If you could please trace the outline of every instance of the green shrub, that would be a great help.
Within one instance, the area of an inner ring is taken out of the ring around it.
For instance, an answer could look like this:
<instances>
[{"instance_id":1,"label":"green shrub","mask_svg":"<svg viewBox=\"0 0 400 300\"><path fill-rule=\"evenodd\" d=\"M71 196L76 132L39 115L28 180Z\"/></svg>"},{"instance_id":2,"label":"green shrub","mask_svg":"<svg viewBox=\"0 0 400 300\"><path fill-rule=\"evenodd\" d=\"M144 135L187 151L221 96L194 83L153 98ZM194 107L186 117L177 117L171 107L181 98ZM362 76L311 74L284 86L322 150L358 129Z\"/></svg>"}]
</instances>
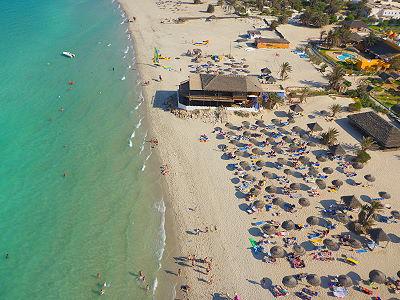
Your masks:
<instances>
[{"instance_id":1,"label":"green shrub","mask_svg":"<svg viewBox=\"0 0 400 300\"><path fill-rule=\"evenodd\" d=\"M348 106L349 111L351 112L360 111L362 107L361 103L359 102L353 102L355 103L350 103Z\"/></svg>"},{"instance_id":2,"label":"green shrub","mask_svg":"<svg viewBox=\"0 0 400 300\"><path fill-rule=\"evenodd\" d=\"M356 159L357 162L364 163L368 162L371 158L369 154L365 151L361 150L359 151L358 151Z\"/></svg>"}]
</instances>

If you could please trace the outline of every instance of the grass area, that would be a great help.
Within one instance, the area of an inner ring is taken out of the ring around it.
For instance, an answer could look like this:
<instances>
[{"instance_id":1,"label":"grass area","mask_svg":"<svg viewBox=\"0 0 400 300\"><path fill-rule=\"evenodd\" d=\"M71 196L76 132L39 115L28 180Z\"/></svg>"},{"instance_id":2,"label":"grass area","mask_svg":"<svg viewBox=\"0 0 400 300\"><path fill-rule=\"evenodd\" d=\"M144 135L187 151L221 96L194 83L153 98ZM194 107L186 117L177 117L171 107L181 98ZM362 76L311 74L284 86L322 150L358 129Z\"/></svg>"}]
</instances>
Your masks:
<instances>
[{"instance_id":1,"label":"grass area","mask_svg":"<svg viewBox=\"0 0 400 300\"><path fill-rule=\"evenodd\" d=\"M375 31L380 32L385 32L392 31L398 33L400 33L400 25L386 25L388 26L382 25L370 25L369 28Z\"/></svg>"}]
</instances>

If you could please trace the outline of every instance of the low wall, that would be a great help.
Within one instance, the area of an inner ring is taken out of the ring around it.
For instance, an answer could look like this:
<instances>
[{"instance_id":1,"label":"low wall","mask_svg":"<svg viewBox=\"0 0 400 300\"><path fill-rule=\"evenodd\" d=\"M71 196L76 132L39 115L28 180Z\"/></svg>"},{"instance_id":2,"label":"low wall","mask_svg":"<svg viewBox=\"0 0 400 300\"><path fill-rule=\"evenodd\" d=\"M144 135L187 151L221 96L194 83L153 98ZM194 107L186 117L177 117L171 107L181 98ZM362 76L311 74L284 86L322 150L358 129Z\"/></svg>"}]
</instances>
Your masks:
<instances>
[{"instance_id":1,"label":"low wall","mask_svg":"<svg viewBox=\"0 0 400 300\"><path fill-rule=\"evenodd\" d=\"M178 99L178 108L190 111L193 110L202 110L215 109L218 107L210 106L187 106L183 104L180 103ZM254 112L258 112L258 110L254 108L250 108L234 107L223 107L228 111L235 111Z\"/></svg>"}]
</instances>

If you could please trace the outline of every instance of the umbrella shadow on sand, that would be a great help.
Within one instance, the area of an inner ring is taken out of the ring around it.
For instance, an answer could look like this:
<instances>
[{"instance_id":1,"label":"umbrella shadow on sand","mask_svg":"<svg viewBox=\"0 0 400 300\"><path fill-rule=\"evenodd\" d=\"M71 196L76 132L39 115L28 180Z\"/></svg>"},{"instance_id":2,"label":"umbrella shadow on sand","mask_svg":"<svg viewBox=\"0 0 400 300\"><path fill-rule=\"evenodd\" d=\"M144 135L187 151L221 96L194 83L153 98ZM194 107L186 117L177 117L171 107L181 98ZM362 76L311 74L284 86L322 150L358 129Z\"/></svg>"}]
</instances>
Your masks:
<instances>
[{"instance_id":1,"label":"umbrella shadow on sand","mask_svg":"<svg viewBox=\"0 0 400 300\"><path fill-rule=\"evenodd\" d=\"M337 205L337 201L333 199L325 199L327 200L322 200L319 202L320 204L323 208L324 209L330 209L328 208L332 205Z\"/></svg>"},{"instance_id":2,"label":"umbrella shadow on sand","mask_svg":"<svg viewBox=\"0 0 400 300\"><path fill-rule=\"evenodd\" d=\"M391 242L394 243L400 243L400 237L397 235L392 233L388 233L388 236Z\"/></svg>"},{"instance_id":3,"label":"umbrella shadow on sand","mask_svg":"<svg viewBox=\"0 0 400 300\"><path fill-rule=\"evenodd\" d=\"M231 299L228 295L219 293L214 293L210 296L212 296L212 300L229 300Z\"/></svg>"},{"instance_id":4,"label":"umbrella shadow on sand","mask_svg":"<svg viewBox=\"0 0 400 300\"><path fill-rule=\"evenodd\" d=\"M235 197L238 199L244 199L246 196L247 195L239 191L236 191L235 193Z\"/></svg>"},{"instance_id":5,"label":"umbrella shadow on sand","mask_svg":"<svg viewBox=\"0 0 400 300\"><path fill-rule=\"evenodd\" d=\"M247 212L248 208L249 210L249 205L245 203L243 203L238 206L241 211Z\"/></svg>"},{"instance_id":6,"label":"umbrella shadow on sand","mask_svg":"<svg viewBox=\"0 0 400 300\"><path fill-rule=\"evenodd\" d=\"M360 196L359 198L363 201L369 203L370 203L372 199L371 198L370 196L366 195L360 195Z\"/></svg>"},{"instance_id":7,"label":"umbrella shadow on sand","mask_svg":"<svg viewBox=\"0 0 400 300\"><path fill-rule=\"evenodd\" d=\"M249 234L255 237L258 237L263 235L263 232L259 229L261 228L255 227L250 228L248 230Z\"/></svg>"}]
</instances>

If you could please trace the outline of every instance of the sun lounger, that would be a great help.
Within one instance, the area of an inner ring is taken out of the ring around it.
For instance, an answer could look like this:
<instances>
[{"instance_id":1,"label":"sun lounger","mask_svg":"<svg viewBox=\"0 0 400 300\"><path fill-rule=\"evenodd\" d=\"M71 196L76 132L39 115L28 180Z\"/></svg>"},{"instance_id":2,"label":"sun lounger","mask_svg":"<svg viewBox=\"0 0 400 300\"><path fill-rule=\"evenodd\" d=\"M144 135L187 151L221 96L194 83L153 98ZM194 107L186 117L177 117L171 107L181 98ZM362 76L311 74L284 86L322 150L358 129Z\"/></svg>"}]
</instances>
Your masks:
<instances>
[{"instance_id":1,"label":"sun lounger","mask_svg":"<svg viewBox=\"0 0 400 300\"><path fill-rule=\"evenodd\" d=\"M353 265L358 265L359 263L359 261L354 259L355 258L348 257L347 256L346 261Z\"/></svg>"},{"instance_id":2,"label":"sun lounger","mask_svg":"<svg viewBox=\"0 0 400 300\"><path fill-rule=\"evenodd\" d=\"M348 290L344 287L342 287L334 286L333 289L333 295L338 298L345 298L349 294Z\"/></svg>"},{"instance_id":3,"label":"sun lounger","mask_svg":"<svg viewBox=\"0 0 400 300\"><path fill-rule=\"evenodd\" d=\"M369 242L367 245L368 249L372 251L376 248L377 244L373 241Z\"/></svg>"},{"instance_id":4,"label":"sun lounger","mask_svg":"<svg viewBox=\"0 0 400 300\"><path fill-rule=\"evenodd\" d=\"M303 292L311 296L314 296L316 297L320 294L316 291L314 291L308 288L303 288L302 291Z\"/></svg>"},{"instance_id":5,"label":"sun lounger","mask_svg":"<svg viewBox=\"0 0 400 300\"><path fill-rule=\"evenodd\" d=\"M360 254L368 252L366 249L356 249L355 252Z\"/></svg>"},{"instance_id":6,"label":"sun lounger","mask_svg":"<svg viewBox=\"0 0 400 300\"><path fill-rule=\"evenodd\" d=\"M301 291L299 291L295 293L297 297L301 298L299 299L307 300L311 300L312 298L312 297L308 295Z\"/></svg>"}]
</instances>

